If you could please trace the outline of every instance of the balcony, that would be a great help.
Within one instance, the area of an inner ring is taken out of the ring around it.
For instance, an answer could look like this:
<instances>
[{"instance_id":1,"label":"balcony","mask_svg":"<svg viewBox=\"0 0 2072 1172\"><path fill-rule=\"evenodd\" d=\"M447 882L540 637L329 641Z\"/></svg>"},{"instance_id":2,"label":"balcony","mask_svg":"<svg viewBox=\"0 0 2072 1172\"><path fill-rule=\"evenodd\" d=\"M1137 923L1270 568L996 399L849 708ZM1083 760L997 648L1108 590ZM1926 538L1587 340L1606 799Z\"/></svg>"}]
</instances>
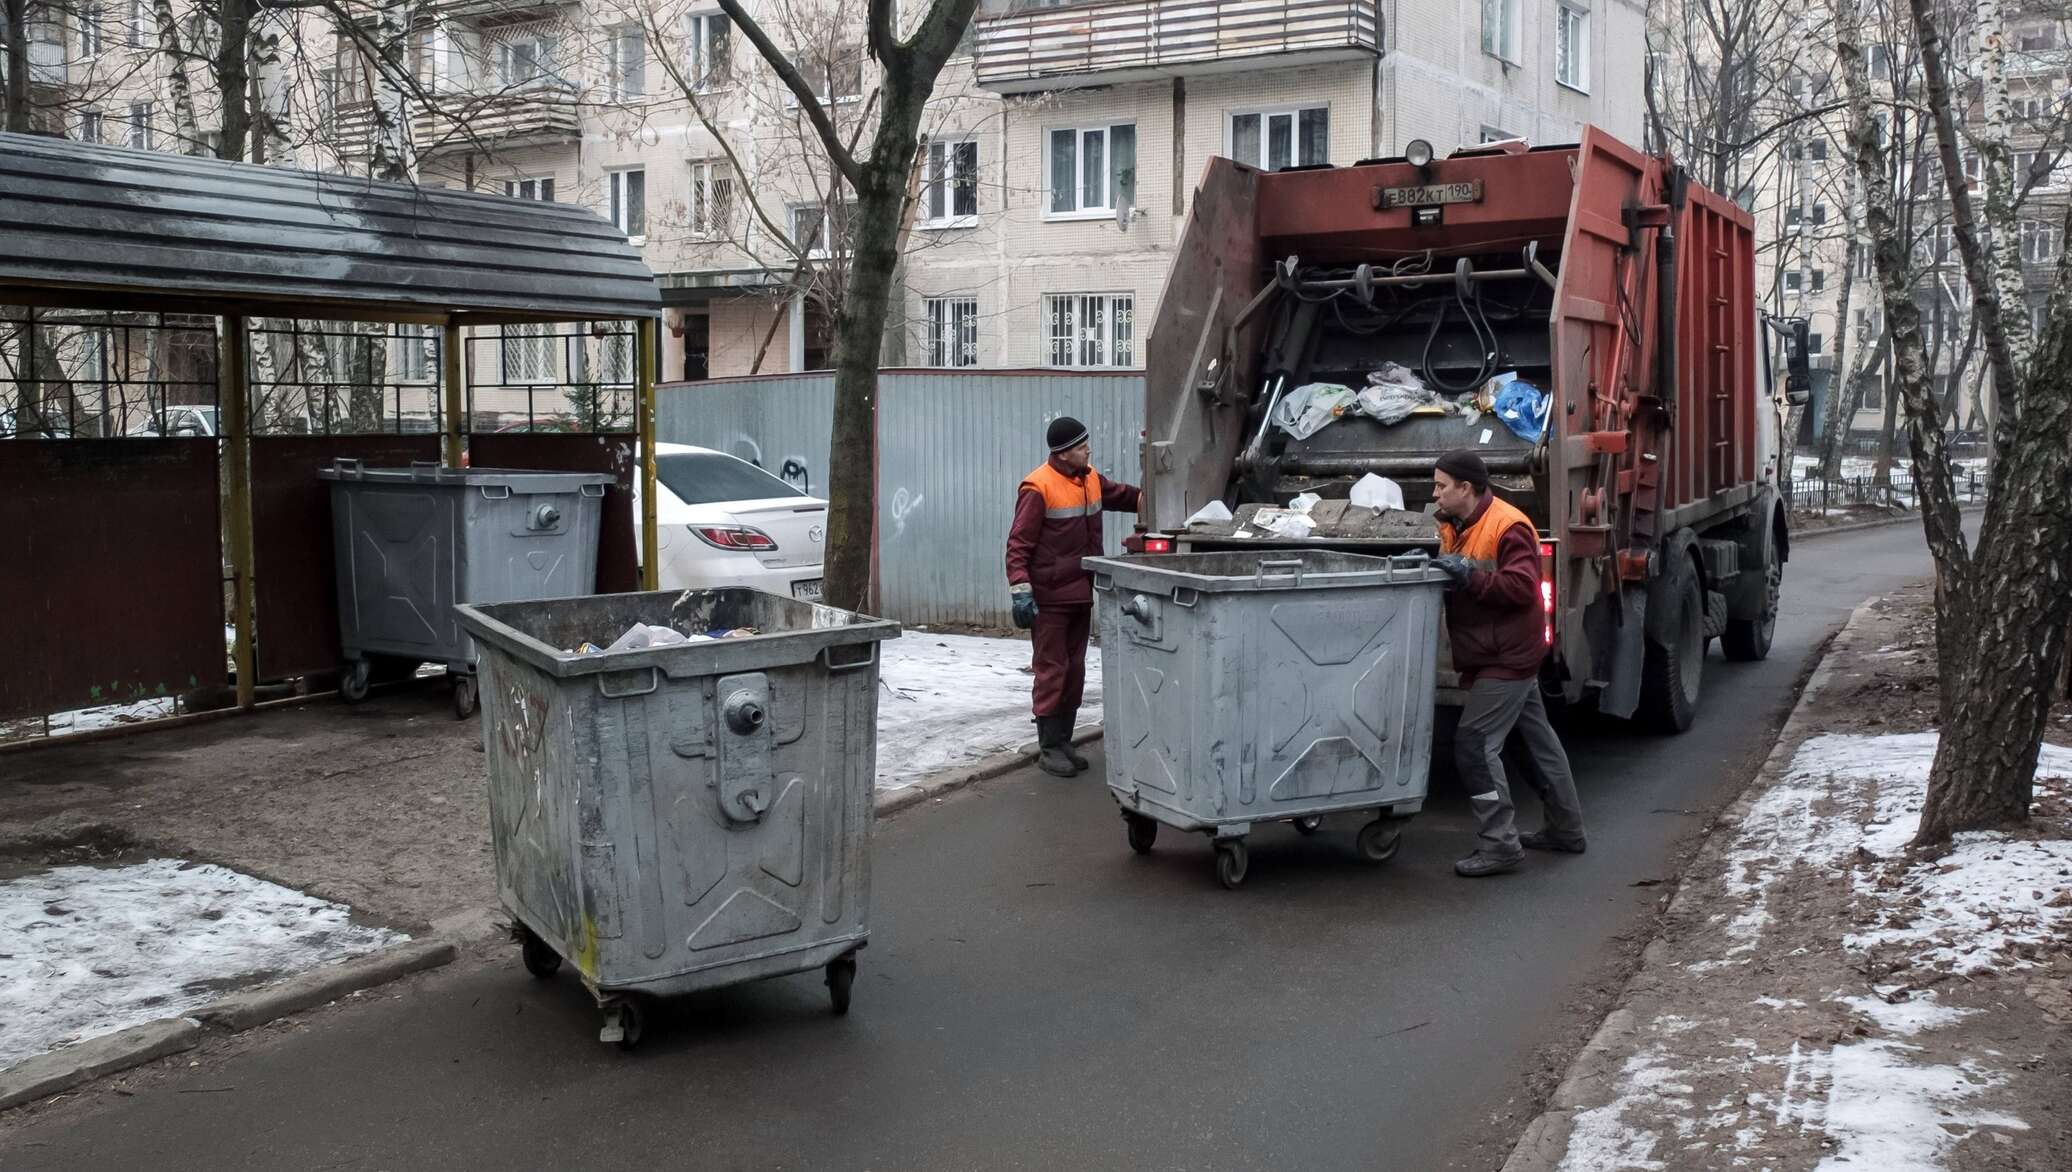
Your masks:
<instances>
[{"instance_id":1,"label":"balcony","mask_svg":"<svg viewBox=\"0 0 2072 1172\"><path fill-rule=\"evenodd\" d=\"M482 150L559 144L576 141L581 131L575 95L563 86L541 87L493 94L443 94L437 108L415 110L412 119L413 140L421 157Z\"/></svg>"},{"instance_id":2,"label":"balcony","mask_svg":"<svg viewBox=\"0 0 2072 1172\"><path fill-rule=\"evenodd\" d=\"M1029 8L977 21L976 77L981 88L1000 94L1030 93L1090 82L1102 84L1254 69L1270 61L1277 66L1370 59L1382 51L1376 9L1372 0L1111 0L1101 3Z\"/></svg>"}]
</instances>

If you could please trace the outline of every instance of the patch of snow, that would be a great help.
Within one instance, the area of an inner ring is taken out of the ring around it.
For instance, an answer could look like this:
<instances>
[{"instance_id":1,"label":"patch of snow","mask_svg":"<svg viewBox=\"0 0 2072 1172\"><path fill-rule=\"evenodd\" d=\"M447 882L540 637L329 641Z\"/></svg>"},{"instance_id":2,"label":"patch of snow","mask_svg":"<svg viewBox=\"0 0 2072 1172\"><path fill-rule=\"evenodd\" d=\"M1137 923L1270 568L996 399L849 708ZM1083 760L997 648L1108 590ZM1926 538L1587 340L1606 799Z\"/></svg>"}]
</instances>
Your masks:
<instances>
[{"instance_id":1,"label":"patch of snow","mask_svg":"<svg viewBox=\"0 0 2072 1172\"><path fill-rule=\"evenodd\" d=\"M935 773L1017 748L1035 739L1030 697L1035 677L1027 672L1034 651L1027 640L930 633L917 637L910 635L882 644L877 751L877 788L899 790ZM1087 648L1087 676L1081 716L1082 725L1098 721L1102 701L1099 648Z\"/></svg>"},{"instance_id":2,"label":"patch of snow","mask_svg":"<svg viewBox=\"0 0 2072 1172\"><path fill-rule=\"evenodd\" d=\"M1872 1020L1886 1033L1906 1037L1952 1024L1978 1012L1973 1009L1940 1005L1933 990L1919 992L1906 1001L1887 1002L1883 997L1837 996L1833 1000Z\"/></svg>"},{"instance_id":3,"label":"patch of snow","mask_svg":"<svg viewBox=\"0 0 2072 1172\"><path fill-rule=\"evenodd\" d=\"M1795 1008L1804 1008L1807 1003L1798 999L1781 999L1763 995L1756 998L1753 1003L1757 1005L1772 1009Z\"/></svg>"},{"instance_id":4,"label":"patch of snow","mask_svg":"<svg viewBox=\"0 0 2072 1172\"><path fill-rule=\"evenodd\" d=\"M2017 1118L1995 1112L1964 1109L1966 1101L2005 1081L2001 1075L1968 1061L1959 1066L1917 1062L1912 1056L1919 1048L1889 1039L1876 1038L1837 1047L1832 1051L1825 1130L1837 1146L1816 1168L1816 1172L1859 1172L1863 1169L1938 1168L1947 1152L1979 1127L2027 1130L2027 1125Z\"/></svg>"},{"instance_id":5,"label":"patch of snow","mask_svg":"<svg viewBox=\"0 0 2072 1172\"><path fill-rule=\"evenodd\" d=\"M0 990L0 1069L49 1050L200 1007L233 989L369 952L408 939L389 930L352 924L350 909L216 865L159 859L118 867L63 866L0 883Z\"/></svg>"},{"instance_id":6,"label":"patch of snow","mask_svg":"<svg viewBox=\"0 0 2072 1172\"><path fill-rule=\"evenodd\" d=\"M1664 1119L1686 1116L1692 1108L1687 1085L1677 1080L1683 1073L1658 1044L1629 1057L1621 1069L1620 1094L1611 1103L1577 1112L1558 1172L1663 1172L1670 1164L1654 1155L1660 1137L1649 1128Z\"/></svg>"},{"instance_id":7,"label":"patch of snow","mask_svg":"<svg viewBox=\"0 0 2072 1172\"><path fill-rule=\"evenodd\" d=\"M54 737L114 727L172 715L174 711L174 698L167 696L127 703L96 706L51 714L48 719L49 734ZM8 723L10 727L24 736L34 736L42 733L43 723L40 717Z\"/></svg>"}]
</instances>

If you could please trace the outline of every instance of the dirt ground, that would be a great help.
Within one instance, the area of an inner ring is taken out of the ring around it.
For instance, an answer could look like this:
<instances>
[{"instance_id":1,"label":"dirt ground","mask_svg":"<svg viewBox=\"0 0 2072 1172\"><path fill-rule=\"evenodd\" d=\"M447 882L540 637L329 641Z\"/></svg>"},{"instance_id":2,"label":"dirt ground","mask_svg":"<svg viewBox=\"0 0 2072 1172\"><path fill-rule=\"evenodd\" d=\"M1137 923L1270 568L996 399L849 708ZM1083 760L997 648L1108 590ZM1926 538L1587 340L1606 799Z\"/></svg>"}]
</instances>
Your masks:
<instances>
[{"instance_id":1,"label":"dirt ground","mask_svg":"<svg viewBox=\"0 0 2072 1172\"><path fill-rule=\"evenodd\" d=\"M479 723L454 719L446 689L432 680L349 706L334 699L114 739L62 744L0 755L0 862L35 863L154 853L215 862L351 906L376 921L415 933L439 917L495 904Z\"/></svg>"},{"instance_id":2,"label":"dirt ground","mask_svg":"<svg viewBox=\"0 0 2072 1172\"><path fill-rule=\"evenodd\" d=\"M1576 1117L1564 1168L1666 1167L1807 1169L1839 1154L1834 1135L1867 1126L1837 1105L1870 1102L1883 1111L1912 1092L1939 1103L1949 1141L1938 1167L2063 1172L2072 1161L2072 939L2020 945L1962 973L1914 948L1844 946L1847 935L1900 926L1911 912L1864 898L1865 889L1905 894L1922 869L1902 853L1882 858L1861 847L1840 867L1819 858L1817 823L1838 818L1895 822L1872 808L1812 804L1808 829L1765 807L1760 786L1750 792L1754 806L1731 813L1701 852L1622 1004L1638 1026L1613 1057L1620 1095L1602 1094ZM1932 596L1924 586L1887 598L1828 654L1832 677L1810 708L1812 735L1913 733L1935 728L1937 699ZM2072 838L2072 801L2046 795L2016 838ZM1905 1086L1906 1074L1845 1089L1862 1071L1851 1064L1882 1049L1903 1056L1893 1071L1921 1071L1922 1087ZM2072 744L2072 705L2058 706L2050 740ZM1915 1015L1933 1024L1916 1032L1893 1026ZM1964 1085L1955 1091L1926 1085L1945 1074ZM2027 1126L1995 1124L2004 1115Z\"/></svg>"}]
</instances>

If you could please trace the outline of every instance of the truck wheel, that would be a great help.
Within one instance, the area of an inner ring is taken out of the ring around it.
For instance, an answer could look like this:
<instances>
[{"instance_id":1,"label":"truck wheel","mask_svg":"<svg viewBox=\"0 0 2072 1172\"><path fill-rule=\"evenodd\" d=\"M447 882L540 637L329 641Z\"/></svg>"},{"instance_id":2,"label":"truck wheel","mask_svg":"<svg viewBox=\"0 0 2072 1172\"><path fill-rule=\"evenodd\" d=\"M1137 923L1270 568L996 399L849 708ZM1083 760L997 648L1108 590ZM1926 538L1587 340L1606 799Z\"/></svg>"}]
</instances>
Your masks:
<instances>
[{"instance_id":1,"label":"truck wheel","mask_svg":"<svg viewBox=\"0 0 2072 1172\"><path fill-rule=\"evenodd\" d=\"M1751 662L1765 660L1772 646L1780 605L1782 568L1773 542L1768 547L1764 567L1765 581L1762 611L1758 618L1746 620L1729 620L1721 639L1722 651L1730 661Z\"/></svg>"},{"instance_id":2,"label":"truck wheel","mask_svg":"<svg viewBox=\"0 0 2072 1172\"><path fill-rule=\"evenodd\" d=\"M1648 722L1663 731L1681 733L1694 723L1701 684L1705 645L1703 592L1694 567L1688 558L1678 557L1666 571L1670 580L1663 583L1662 595L1674 609L1664 627L1665 642L1647 639L1643 669L1641 709Z\"/></svg>"}]
</instances>

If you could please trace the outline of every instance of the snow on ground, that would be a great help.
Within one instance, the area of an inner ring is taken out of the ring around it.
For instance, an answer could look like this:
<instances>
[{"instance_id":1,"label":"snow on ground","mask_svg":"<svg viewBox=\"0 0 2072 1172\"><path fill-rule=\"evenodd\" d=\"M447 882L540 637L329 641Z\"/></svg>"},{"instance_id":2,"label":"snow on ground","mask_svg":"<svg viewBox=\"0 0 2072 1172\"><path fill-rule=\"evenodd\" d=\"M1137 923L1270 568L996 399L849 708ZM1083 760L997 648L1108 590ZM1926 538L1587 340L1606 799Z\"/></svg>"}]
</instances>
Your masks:
<instances>
[{"instance_id":1,"label":"snow on ground","mask_svg":"<svg viewBox=\"0 0 2072 1172\"><path fill-rule=\"evenodd\" d=\"M880 790L899 790L933 774L1016 748L1035 739L1030 706L1033 676L1027 672L1033 650L1026 640L945 634L910 628L897 639L882 644L876 784ZM1079 718L1082 725L1099 722L1101 705L1099 648L1088 647L1085 697Z\"/></svg>"},{"instance_id":2,"label":"snow on ground","mask_svg":"<svg viewBox=\"0 0 2072 1172\"><path fill-rule=\"evenodd\" d=\"M407 939L396 932L350 923L348 908L212 864L159 859L117 867L62 866L0 882L0 1034L0 1070L42 1052L198 1008L231 990L369 952Z\"/></svg>"},{"instance_id":3,"label":"snow on ground","mask_svg":"<svg viewBox=\"0 0 2072 1172\"><path fill-rule=\"evenodd\" d=\"M84 732L144 721L174 714L174 700L170 697L160 697L131 703L98 706L51 714L48 727L50 735L59 736ZM0 731L0 741L12 736L30 737L43 735L44 723L39 717L7 723Z\"/></svg>"},{"instance_id":4,"label":"snow on ground","mask_svg":"<svg viewBox=\"0 0 2072 1172\"><path fill-rule=\"evenodd\" d=\"M1775 911L1794 898L1794 871L1849 874L1849 899L1862 928L1841 941L1853 966L1864 966L1870 954L1902 962L1872 998L1835 990L1825 998L1866 1022L1867 1028L1830 1046L1795 1040L1786 1053L1680 1054L1675 1039L1693 1027L1688 1018L1664 1013L1643 1026L1640 1048L1626 1061L1612 1101L1576 1113L1563 1170L1663 1169L1677 1162L1666 1146L1692 1140L1701 1126L1715 1133L1732 1130L1735 1151L1754 1151L1772 1134L1815 1132L1828 1140L1819 1170L1940 1168L1953 1146L1980 1128L2027 1129L2025 1121L1971 1102L2010 1080L1991 1051L1952 1063L1923 1057L1936 1034L1978 1011L1943 1005L1922 984L1940 974L2030 968L2029 951L2072 931L2072 842L2004 832L1962 833L1943 857L1913 863L1903 853L1918 823L1939 735L1824 735L1801 744L1785 777L1755 798L1725 852L1724 906L1712 912L1726 942L1717 955L1685 965L1694 974L1777 960L1765 937ZM1755 1092L1700 1112L1692 1100L1694 1082L1758 1068L1783 1070L1782 1092ZM2036 776L2037 799L2072 801L2072 749L2045 744ZM1804 1002L1764 996L1755 1005L1772 1013L1804 1008ZM1708 1025L1730 1028L1724 1016Z\"/></svg>"}]
</instances>

